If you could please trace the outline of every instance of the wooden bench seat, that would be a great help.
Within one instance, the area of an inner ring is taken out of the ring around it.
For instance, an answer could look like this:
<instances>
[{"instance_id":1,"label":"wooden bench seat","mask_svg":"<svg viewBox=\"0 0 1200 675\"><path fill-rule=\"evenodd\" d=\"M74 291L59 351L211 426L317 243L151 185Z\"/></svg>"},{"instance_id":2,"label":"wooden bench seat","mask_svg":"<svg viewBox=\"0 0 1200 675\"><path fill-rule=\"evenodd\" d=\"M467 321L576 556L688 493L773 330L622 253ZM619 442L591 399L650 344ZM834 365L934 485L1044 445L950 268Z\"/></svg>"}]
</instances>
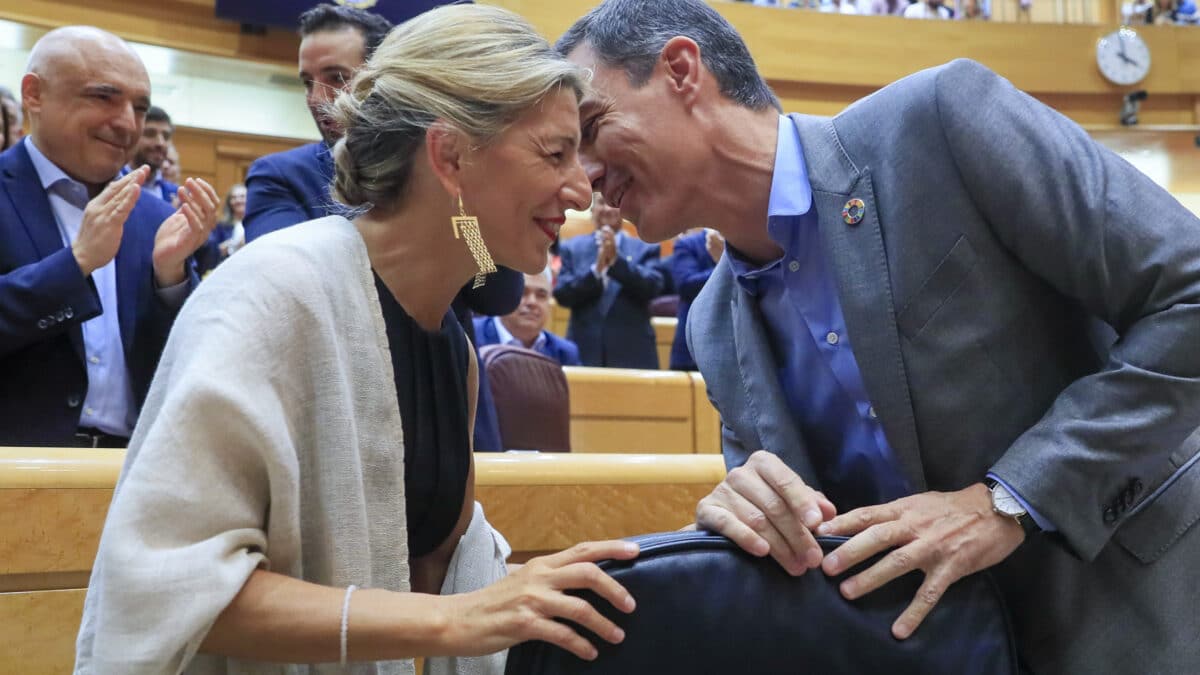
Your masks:
<instances>
[{"instance_id":1,"label":"wooden bench seat","mask_svg":"<svg viewBox=\"0 0 1200 675\"><path fill-rule=\"evenodd\" d=\"M106 513L124 456L124 450L0 448L0 512L6 515L0 527L0 627L0 674L57 675L72 672L76 636L89 576ZM509 453L476 455L476 495L494 526L506 536L514 550L514 563L587 540L614 538L680 528L693 520L695 505L725 474L722 458L715 454L638 455Z\"/></svg>"}]
</instances>

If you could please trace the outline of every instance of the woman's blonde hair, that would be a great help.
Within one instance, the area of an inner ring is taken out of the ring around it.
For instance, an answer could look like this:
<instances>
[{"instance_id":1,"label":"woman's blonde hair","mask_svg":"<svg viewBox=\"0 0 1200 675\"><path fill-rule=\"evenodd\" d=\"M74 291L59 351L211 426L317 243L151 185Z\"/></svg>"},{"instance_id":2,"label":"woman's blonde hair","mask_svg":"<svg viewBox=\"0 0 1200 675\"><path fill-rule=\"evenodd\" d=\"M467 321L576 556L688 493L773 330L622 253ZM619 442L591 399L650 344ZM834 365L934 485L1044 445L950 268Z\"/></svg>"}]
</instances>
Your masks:
<instances>
[{"instance_id":1,"label":"woman's blonde hair","mask_svg":"<svg viewBox=\"0 0 1200 675\"><path fill-rule=\"evenodd\" d=\"M428 11L394 28L354 78L348 90L336 98L329 112L345 134L332 150L336 169L331 191L334 199L351 207L393 207L402 200L427 129L439 119L465 133L473 144L486 145L548 94L564 86L581 96L585 85L584 71L563 59L525 20L510 11L490 6L470 4L444 6Z\"/></svg>"}]
</instances>

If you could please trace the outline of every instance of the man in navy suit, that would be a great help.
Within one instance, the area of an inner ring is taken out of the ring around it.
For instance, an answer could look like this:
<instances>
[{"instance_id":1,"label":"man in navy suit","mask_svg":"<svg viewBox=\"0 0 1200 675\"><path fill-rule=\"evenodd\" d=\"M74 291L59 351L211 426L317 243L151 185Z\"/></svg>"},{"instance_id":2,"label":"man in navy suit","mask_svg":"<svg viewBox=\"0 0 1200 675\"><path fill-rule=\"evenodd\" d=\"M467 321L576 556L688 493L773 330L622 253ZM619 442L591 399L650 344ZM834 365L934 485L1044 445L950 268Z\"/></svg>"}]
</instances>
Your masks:
<instances>
[{"instance_id":1,"label":"man in navy suit","mask_svg":"<svg viewBox=\"0 0 1200 675\"><path fill-rule=\"evenodd\" d=\"M150 84L143 64L128 45L115 36L93 28L68 26L48 33L34 47L21 87L32 128L31 135L0 156L0 373L0 445L123 446L130 435L176 313L197 280L188 257L206 240L215 221L220 199L204 181L190 179L180 191L180 200L190 208L173 211L166 203L142 190L150 171L142 167L114 181L139 136L149 102Z\"/></svg>"},{"instance_id":2,"label":"man in navy suit","mask_svg":"<svg viewBox=\"0 0 1200 675\"><path fill-rule=\"evenodd\" d=\"M629 368L655 369L659 367L655 336L651 324L649 302L661 293L664 283L663 275L656 263L660 256L660 248L622 233L620 211L609 206L598 193L593 199L592 216L596 229L593 234L573 237L560 245L562 267L554 296L559 304L571 310L567 337L578 345L584 365Z\"/></svg>"},{"instance_id":3,"label":"man in navy suit","mask_svg":"<svg viewBox=\"0 0 1200 675\"><path fill-rule=\"evenodd\" d=\"M703 288L724 251L724 240L716 230L705 229L676 239L671 260L671 270L680 299L677 314L677 326L670 356L670 368L674 370L695 371L697 366L686 342L686 327L689 310L692 303Z\"/></svg>"},{"instance_id":4,"label":"man in navy suit","mask_svg":"<svg viewBox=\"0 0 1200 675\"><path fill-rule=\"evenodd\" d=\"M522 303L513 313L500 317L479 317L474 320L478 346L497 344L515 345L531 349L558 361L563 365L576 366L582 365L578 348L573 342L555 335L544 329L550 313L550 300L553 286L551 269L547 268L539 275L525 275Z\"/></svg>"},{"instance_id":5,"label":"man in navy suit","mask_svg":"<svg viewBox=\"0 0 1200 675\"><path fill-rule=\"evenodd\" d=\"M247 243L270 232L310 220L341 212L340 207L330 199L329 188L334 172L330 149L343 134L323 110L348 85L356 69L362 66L387 35L392 25L382 16L349 7L322 4L304 13L300 18L299 75L306 89L306 101L323 141L263 157L253 163L247 175L247 208L244 223ZM475 339L471 314L502 315L513 311L520 301L523 279L521 273L501 267L496 273L489 275L483 288L473 289L470 284L455 298L452 309L470 340ZM499 430L485 374L480 369L480 389L476 418L475 449L483 451L501 451Z\"/></svg>"},{"instance_id":6,"label":"man in navy suit","mask_svg":"<svg viewBox=\"0 0 1200 675\"><path fill-rule=\"evenodd\" d=\"M164 173L164 166L166 165L174 131L173 123L164 109L152 105L146 113L142 133L136 145L132 164L127 170L144 165L150 167L151 173L142 189L148 193L161 198L171 205L178 192L178 185L168 180Z\"/></svg>"}]
</instances>

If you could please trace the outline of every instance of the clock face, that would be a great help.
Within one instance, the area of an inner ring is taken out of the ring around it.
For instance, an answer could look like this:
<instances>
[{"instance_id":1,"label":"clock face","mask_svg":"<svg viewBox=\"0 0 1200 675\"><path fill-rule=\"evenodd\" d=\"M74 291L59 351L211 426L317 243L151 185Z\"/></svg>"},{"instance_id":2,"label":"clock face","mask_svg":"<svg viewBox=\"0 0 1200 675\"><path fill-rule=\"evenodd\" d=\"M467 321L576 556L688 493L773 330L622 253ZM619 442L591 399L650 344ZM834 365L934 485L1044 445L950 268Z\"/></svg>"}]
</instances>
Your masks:
<instances>
[{"instance_id":1,"label":"clock face","mask_svg":"<svg viewBox=\"0 0 1200 675\"><path fill-rule=\"evenodd\" d=\"M1125 26L1099 39L1096 49L1097 63L1102 74L1113 83L1119 85L1131 85L1143 80L1148 73L1151 63L1150 51L1144 40L1134 31Z\"/></svg>"}]
</instances>

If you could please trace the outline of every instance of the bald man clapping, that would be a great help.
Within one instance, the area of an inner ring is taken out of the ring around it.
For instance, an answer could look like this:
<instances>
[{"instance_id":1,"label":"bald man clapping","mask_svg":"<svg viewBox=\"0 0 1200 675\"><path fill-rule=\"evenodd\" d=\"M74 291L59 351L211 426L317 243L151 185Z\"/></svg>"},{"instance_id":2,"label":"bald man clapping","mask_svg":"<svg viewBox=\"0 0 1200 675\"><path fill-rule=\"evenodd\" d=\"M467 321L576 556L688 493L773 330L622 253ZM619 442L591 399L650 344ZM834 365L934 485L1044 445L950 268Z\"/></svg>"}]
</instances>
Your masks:
<instances>
[{"instance_id":1,"label":"bald man clapping","mask_svg":"<svg viewBox=\"0 0 1200 675\"><path fill-rule=\"evenodd\" d=\"M0 156L0 371L0 445L123 446L129 437L175 314L197 281L189 259L215 225L220 199L203 180L189 179L181 189L179 209L141 191L148 172L139 168L118 179L122 165L139 137L150 102L150 84L144 65L128 44L112 34L90 27L65 27L50 32L35 44L20 89L31 127L31 135Z\"/></svg>"}]
</instances>

